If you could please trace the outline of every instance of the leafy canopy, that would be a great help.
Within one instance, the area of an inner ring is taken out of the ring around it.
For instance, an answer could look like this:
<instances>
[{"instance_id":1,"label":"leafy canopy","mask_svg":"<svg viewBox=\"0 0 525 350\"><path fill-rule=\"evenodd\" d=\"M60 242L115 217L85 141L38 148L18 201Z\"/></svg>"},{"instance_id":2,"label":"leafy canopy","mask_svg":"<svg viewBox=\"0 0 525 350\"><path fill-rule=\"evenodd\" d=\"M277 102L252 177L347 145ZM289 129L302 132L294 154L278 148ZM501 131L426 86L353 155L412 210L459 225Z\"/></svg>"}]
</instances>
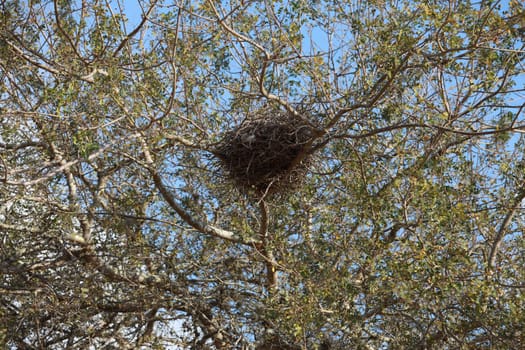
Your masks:
<instances>
[{"instance_id":1,"label":"leafy canopy","mask_svg":"<svg viewBox=\"0 0 525 350\"><path fill-rule=\"evenodd\" d=\"M263 1L241 0L219 1L36 1L6 0L0 4L0 325L0 343L11 349L157 348L232 349L431 349L516 349L525 347L525 327L524 152L524 6L518 1ZM290 193L271 197L245 195L226 175L213 151L248 116L264 115L268 110L293 115L312 128L311 137L294 161L313 152L315 161L304 182Z\"/></svg>"}]
</instances>

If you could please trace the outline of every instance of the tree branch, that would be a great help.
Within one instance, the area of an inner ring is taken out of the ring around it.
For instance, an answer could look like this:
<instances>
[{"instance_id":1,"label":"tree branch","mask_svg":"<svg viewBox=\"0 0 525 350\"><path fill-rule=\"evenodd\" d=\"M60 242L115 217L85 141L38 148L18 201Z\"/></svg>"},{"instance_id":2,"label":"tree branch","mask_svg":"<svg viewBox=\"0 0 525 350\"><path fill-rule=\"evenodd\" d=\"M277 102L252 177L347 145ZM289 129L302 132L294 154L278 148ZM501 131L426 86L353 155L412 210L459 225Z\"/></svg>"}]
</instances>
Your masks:
<instances>
[{"instance_id":1,"label":"tree branch","mask_svg":"<svg viewBox=\"0 0 525 350\"><path fill-rule=\"evenodd\" d=\"M507 229L514 215L520 204L525 197L525 188L522 188L519 192L515 198L514 203L510 210L505 217L502 222L492 245L488 261L488 269L491 270L493 269L496 262L497 254L499 250Z\"/></svg>"},{"instance_id":2,"label":"tree branch","mask_svg":"<svg viewBox=\"0 0 525 350\"><path fill-rule=\"evenodd\" d=\"M151 13L155 7L156 3L153 3L149 8L142 18L141 22L123 39L117 48L113 53L113 57L116 57L119 52L123 49L127 42L139 32L144 25L148 19Z\"/></svg>"},{"instance_id":3,"label":"tree branch","mask_svg":"<svg viewBox=\"0 0 525 350\"><path fill-rule=\"evenodd\" d=\"M269 249L270 237L268 231L268 225L269 221L268 212L268 208L263 198L259 202L259 206L261 214L261 221L259 231L259 235L261 242L259 250L265 261L266 267L266 279L268 290L273 290L277 288L277 268L276 270L277 263L273 254L270 248Z\"/></svg>"},{"instance_id":4,"label":"tree branch","mask_svg":"<svg viewBox=\"0 0 525 350\"><path fill-rule=\"evenodd\" d=\"M185 222L198 231L215 237L242 244L249 245L260 244L257 240L244 239L233 232L200 222L196 220L176 202L173 196L164 184L160 175L154 166L154 162L148 146L144 139L141 137L140 139L146 160L147 168L151 175L156 188L158 189L162 197L167 203L179 216Z\"/></svg>"}]
</instances>

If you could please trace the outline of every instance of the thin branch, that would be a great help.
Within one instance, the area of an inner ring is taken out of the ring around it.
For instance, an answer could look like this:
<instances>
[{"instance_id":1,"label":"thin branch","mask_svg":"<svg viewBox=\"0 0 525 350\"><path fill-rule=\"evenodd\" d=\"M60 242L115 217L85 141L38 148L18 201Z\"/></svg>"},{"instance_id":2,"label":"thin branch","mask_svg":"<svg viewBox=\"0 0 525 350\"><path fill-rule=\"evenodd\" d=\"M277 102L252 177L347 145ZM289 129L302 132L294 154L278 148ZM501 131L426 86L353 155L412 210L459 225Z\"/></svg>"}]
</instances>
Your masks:
<instances>
[{"instance_id":1,"label":"thin branch","mask_svg":"<svg viewBox=\"0 0 525 350\"><path fill-rule=\"evenodd\" d=\"M58 5L58 0L53 0L55 22L59 32L63 35L70 46L77 57L85 63L85 59L79 52L76 45L75 44L72 40L70 36L67 34L62 25L62 23L59 12Z\"/></svg>"},{"instance_id":2,"label":"thin branch","mask_svg":"<svg viewBox=\"0 0 525 350\"><path fill-rule=\"evenodd\" d=\"M288 112L304 121L305 122L316 130L318 128L310 122L307 118L303 118L300 113L287 102L276 95L269 92L264 85L264 78L268 67L269 59L264 59L259 76L254 77L258 84L260 93L269 100L276 102L280 105L284 107Z\"/></svg>"},{"instance_id":3,"label":"thin branch","mask_svg":"<svg viewBox=\"0 0 525 350\"><path fill-rule=\"evenodd\" d=\"M46 71L56 76L63 76L74 77L82 81L89 83L94 83L94 76L98 73L103 75L107 75L107 72L99 69L95 69L94 71L89 74L84 76L61 66L61 70L58 69L49 64L42 63L37 60L39 59L45 62L45 58L41 57L37 54L33 52L30 52L34 55L38 57L38 59L30 56L14 43L7 38L3 37L3 41L15 51L21 58L25 60L30 64L36 67ZM54 64L58 65L55 61Z\"/></svg>"},{"instance_id":4,"label":"thin branch","mask_svg":"<svg viewBox=\"0 0 525 350\"><path fill-rule=\"evenodd\" d=\"M49 65L45 65L30 57L20 48L11 41L4 37L3 36L3 41L15 51L22 58L31 64L50 73L54 75L57 75L64 74L64 72L62 72Z\"/></svg>"},{"instance_id":5,"label":"thin branch","mask_svg":"<svg viewBox=\"0 0 525 350\"><path fill-rule=\"evenodd\" d=\"M259 231L259 235L261 242L259 250L265 260L266 264L267 284L268 290L273 290L277 288L277 275L276 262L272 252L269 248L270 238L268 231L268 225L269 221L268 212L268 208L264 199L259 201L259 206L261 214L261 221Z\"/></svg>"},{"instance_id":6,"label":"thin branch","mask_svg":"<svg viewBox=\"0 0 525 350\"><path fill-rule=\"evenodd\" d=\"M117 48L113 53L113 57L116 57L118 53L122 50L129 40L135 36L141 29L147 21L156 4L154 2L149 8L142 18L141 22L123 39Z\"/></svg>"},{"instance_id":7,"label":"thin branch","mask_svg":"<svg viewBox=\"0 0 525 350\"><path fill-rule=\"evenodd\" d=\"M489 271L493 269L496 262L497 254L499 250L507 229L516 211L520 206L520 204L525 197L525 188L522 188L519 192L515 198L513 205L510 210L505 217L502 222L492 245L488 261L488 265Z\"/></svg>"},{"instance_id":8,"label":"thin branch","mask_svg":"<svg viewBox=\"0 0 525 350\"><path fill-rule=\"evenodd\" d=\"M413 128L423 128L434 129L448 133L466 136L484 136L497 134L507 132L525 133L525 124L521 124L516 126L512 126L490 130L466 131L438 125L434 125L419 123L408 123L404 124L396 124L372 130L359 134L338 134L330 136L333 139L340 139L344 138L355 139L360 139L365 138L379 134L400 129Z\"/></svg>"},{"instance_id":9,"label":"thin branch","mask_svg":"<svg viewBox=\"0 0 525 350\"><path fill-rule=\"evenodd\" d=\"M69 169L79 163L84 159L79 158L66 162L62 162L60 166L55 169L44 176L32 180L26 181L14 181L0 180L3 182L10 185L14 185L29 186L37 184L49 179L60 173L65 171ZM107 150L117 142L113 142L95 152L88 156L85 160L87 161L91 161L103 154ZM131 138L137 135L129 135L130 139Z\"/></svg>"},{"instance_id":10,"label":"thin branch","mask_svg":"<svg viewBox=\"0 0 525 350\"><path fill-rule=\"evenodd\" d=\"M271 56L269 52L261 45L250 38L238 32L226 24L225 19L221 15L217 9L213 1L209 0L208 3L213 11L220 26L233 36L240 40L248 43L256 48L264 54L266 60L270 60Z\"/></svg>"}]
</instances>

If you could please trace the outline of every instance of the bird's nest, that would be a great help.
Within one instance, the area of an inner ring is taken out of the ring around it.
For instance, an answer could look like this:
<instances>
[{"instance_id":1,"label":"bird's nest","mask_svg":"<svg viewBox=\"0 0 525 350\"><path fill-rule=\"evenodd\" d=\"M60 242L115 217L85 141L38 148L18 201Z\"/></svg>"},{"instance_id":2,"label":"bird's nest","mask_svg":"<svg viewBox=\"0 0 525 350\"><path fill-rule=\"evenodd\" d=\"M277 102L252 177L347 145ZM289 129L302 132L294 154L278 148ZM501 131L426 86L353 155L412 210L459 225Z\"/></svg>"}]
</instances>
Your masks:
<instances>
[{"instance_id":1,"label":"bird's nest","mask_svg":"<svg viewBox=\"0 0 525 350\"><path fill-rule=\"evenodd\" d=\"M302 119L290 113L281 111L276 111L246 118L238 127L225 133L221 141L213 152L220 161L221 167L243 193L254 193L258 196L265 196L280 193L284 193L299 186L303 181L312 161L312 155L308 146L314 135L314 128Z\"/></svg>"}]
</instances>

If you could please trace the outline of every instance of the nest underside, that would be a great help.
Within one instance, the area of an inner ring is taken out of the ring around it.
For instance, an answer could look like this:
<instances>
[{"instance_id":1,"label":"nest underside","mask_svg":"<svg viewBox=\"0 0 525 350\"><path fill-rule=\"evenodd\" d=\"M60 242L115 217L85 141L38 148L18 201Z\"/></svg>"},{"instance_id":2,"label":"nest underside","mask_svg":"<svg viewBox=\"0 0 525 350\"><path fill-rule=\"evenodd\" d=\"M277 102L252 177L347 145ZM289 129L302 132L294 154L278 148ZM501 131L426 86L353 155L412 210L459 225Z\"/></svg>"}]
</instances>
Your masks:
<instances>
[{"instance_id":1,"label":"nest underside","mask_svg":"<svg viewBox=\"0 0 525 350\"><path fill-rule=\"evenodd\" d=\"M309 151L305 148L313 136L313 128L300 119L288 114L279 114L275 116L268 116L248 119L234 130L226 133L222 141L214 152L220 160L221 165L228 175L243 192L252 191L259 193L270 193L285 192L300 185L303 181L311 162L311 155L303 153ZM297 161L300 157L301 161Z\"/></svg>"}]
</instances>

